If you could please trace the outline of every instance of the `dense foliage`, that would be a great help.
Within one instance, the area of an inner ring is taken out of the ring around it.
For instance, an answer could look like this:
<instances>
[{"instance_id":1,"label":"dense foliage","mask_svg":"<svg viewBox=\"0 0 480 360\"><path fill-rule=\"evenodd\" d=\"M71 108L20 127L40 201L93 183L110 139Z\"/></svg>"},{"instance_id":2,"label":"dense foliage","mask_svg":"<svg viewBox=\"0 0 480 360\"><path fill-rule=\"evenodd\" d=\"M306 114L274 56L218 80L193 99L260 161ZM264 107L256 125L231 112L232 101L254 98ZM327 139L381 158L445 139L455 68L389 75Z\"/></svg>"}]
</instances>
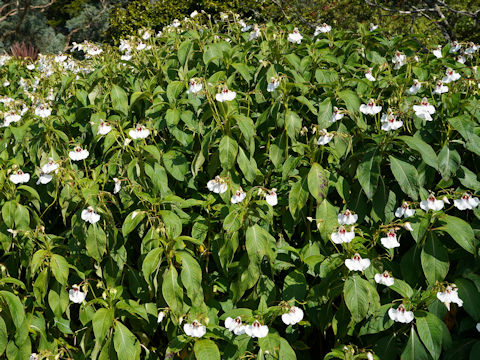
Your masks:
<instances>
[{"instance_id":1,"label":"dense foliage","mask_svg":"<svg viewBox=\"0 0 480 360\"><path fill-rule=\"evenodd\" d=\"M157 37L148 29L112 49L86 43L75 48L85 53L85 60L75 61L70 55L42 56L36 62L0 57L0 106L4 121L0 146L0 355L10 359L63 359L318 359L476 359L479 355L480 303L479 250L480 212L475 194L480 194L480 94L476 44L446 44L422 54L418 43L407 37L385 37L380 29L350 33L323 25L312 38L295 29L270 24L256 28L230 19L215 23L199 15L164 29Z\"/></svg>"}]
</instances>

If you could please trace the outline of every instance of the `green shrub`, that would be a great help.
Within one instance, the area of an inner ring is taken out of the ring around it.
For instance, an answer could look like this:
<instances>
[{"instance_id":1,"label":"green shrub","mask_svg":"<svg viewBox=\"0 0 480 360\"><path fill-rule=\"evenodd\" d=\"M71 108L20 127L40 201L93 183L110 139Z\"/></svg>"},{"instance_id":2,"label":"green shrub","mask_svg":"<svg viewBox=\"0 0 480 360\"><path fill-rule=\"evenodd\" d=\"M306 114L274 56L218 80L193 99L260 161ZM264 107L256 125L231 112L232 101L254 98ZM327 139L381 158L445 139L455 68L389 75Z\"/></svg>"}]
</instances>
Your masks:
<instances>
[{"instance_id":1,"label":"green shrub","mask_svg":"<svg viewBox=\"0 0 480 360\"><path fill-rule=\"evenodd\" d=\"M479 346L477 327L480 321L479 230L480 122L478 56L467 56L465 64L458 63L446 44L441 58L419 51L419 44L408 37L388 37L361 27L357 34L335 28L312 39L300 28L303 38L297 45L293 26L263 25L256 40L236 22L211 22L202 16L162 30L161 37L134 37L122 43L124 61L117 49L87 44L78 45L87 53L85 61L42 56L33 69L28 61L0 58L1 110L4 116L0 145L0 310L0 355L10 359L26 359L35 352L43 359L232 359L426 359L477 358ZM230 332L224 325L239 317L258 338ZM447 83L448 93L433 93L449 67L461 77ZM436 108L431 122L420 106L425 99ZM416 211L410 218L398 217L404 203ZM305 316L286 316L295 305ZM409 91L417 78L421 85L419 92ZM445 299L447 289L459 298Z\"/></svg>"}]
</instances>

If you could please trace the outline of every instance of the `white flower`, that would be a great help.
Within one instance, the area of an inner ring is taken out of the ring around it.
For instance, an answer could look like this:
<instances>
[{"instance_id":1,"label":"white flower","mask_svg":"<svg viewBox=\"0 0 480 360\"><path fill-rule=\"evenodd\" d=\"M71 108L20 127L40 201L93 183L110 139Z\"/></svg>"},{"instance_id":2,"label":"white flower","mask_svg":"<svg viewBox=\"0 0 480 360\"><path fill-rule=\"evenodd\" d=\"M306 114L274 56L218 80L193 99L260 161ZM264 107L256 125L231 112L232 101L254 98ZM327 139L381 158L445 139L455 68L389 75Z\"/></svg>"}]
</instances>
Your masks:
<instances>
[{"instance_id":1,"label":"white flower","mask_svg":"<svg viewBox=\"0 0 480 360\"><path fill-rule=\"evenodd\" d=\"M177 28L181 26L181 24L179 20L178 19L174 19L171 25L170 26Z\"/></svg>"},{"instance_id":2,"label":"white flower","mask_svg":"<svg viewBox=\"0 0 480 360\"><path fill-rule=\"evenodd\" d=\"M99 47L97 46L87 47L87 54L91 56L95 56L100 54L104 51Z\"/></svg>"},{"instance_id":3,"label":"white flower","mask_svg":"<svg viewBox=\"0 0 480 360\"><path fill-rule=\"evenodd\" d=\"M477 331L480 332L480 323L477 323L476 326Z\"/></svg>"},{"instance_id":4,"label":"white flower","mask_svg":"<svg viewBox=\"0 0 480 360\"><path fill-rule=\"evenodd\" d=\"M280 79L276 77L272 77L271 76L270 81L267 86L267 90L268 92L272 92L276 90L280 84Z\"/></svg>"},{"instance_id":5,"label":"white flower","mask_svg":"<svg viewBox=\"0 0 480 360\"><path fill-rule=\"evenodd\" d=\"M299 44L300 44L303 38L303 37L300 33L298 29L299 28L295 28L292 33L289 34L287 40L292 43Z\"/></svg>"},{"instance_id":6,"label":"white flower","mask_svg":"<svg viewBox=\"0 0 480 360\"><path fill-rule=\"evenodd\" d=\"M440 301L444 303L448 310L450 311L450 304L453 303L457 304L460 307L464 306L463 305L463 300L460 299L458 295L458 290L455 285L455 284L450 285L452 286L447 286L444 292L437 292L437 297Z\"/></svg>"},{"instance_id":7,"label":"white flower","mask_svg":"<svg viewBox=\"0 0 480 360\"><path fill-rule=\"evenodd\" d=\"M273 188L265 194L265 199L268 204L272 206L274 206L278 204L278 200L276 192L278 190L275 188Z\"/></svg>"},{"instance_id":8,"label":"white flower","mask_svg":"<svg viewBox=\"0 0 480 360\"><path fill-rule=\"evenodd\" d=\"M400 246L400 244L397 239L396 234L394 229L390 229L386 237L381 238L381 242L384 247L388 249L390 249L395 248Z\"/></svg>"},{"instance_id":9,"label":"white flower","mask_svg":"<svg viewBox=\"0 0 480 360\"><path fill-rule=\"evenodd\" d=\"M149 136L150 132L145 126L138 124L137 124L135 128L130 130L129 132L129 136L133 139L144 139Z\"/></svg>"},{"instance_id":10,"label":"white flower","mask_svg":"<svg viewBox=\"0 0 480 360\"><path fill-rule=\"evenodd\" d=\"M55 161L54 160L50 158L48 162L41 167L42 172L46 174L48 174L58 169L59 168L59 164L55 163Z\"/></svg>"},{"instance_id":11,"label":"white flower","mask_svg":"<svg viewBox=\"0 0 480 360\"><path fill-rule=\"evenodd\" d=\"M246 32L250 30L252 26L250 25L248 25L244 22L246 21L240 20L239 23L241 26L241 30L242 32Z\"/></svg>"},{"instance_id":12,"label":"white flower","mask_svg":"<svg viewBox=\"0 0 480 360\"><path fill-rule=\"evenodd\" d=\"M195 94L201 91L203 87L203 84L199 82L197 83L195 79L190 79L190 87L187 91L187 94Z\"/></svg>"},{"instance_id":13,"label":"white flower","mask_svg":"<svg viewBox=\"0 0 480 360\"><path fill-rule=\"evenodd\" d=\"M448 83L456 81L461 78L461 75L455 72L453 69L449 68L446 71L446 76L442 78L442 82L444 83Z\"/></svg>"},{"instance_id":14,"label":"white flower","mask_svg":"<svg viewBox=\"0 0 480 360\"><path fill-rule=\"evenodd\" d=\"M365 73L365 76L369 81L374 82L376 81L376 79L372 74L372 68L368 68L370 69Z\"/></svg>"},{"instance_id":15,"label":"white flower","mask_svg":"<svg viewBox=\"0 0 480 360\"><path fill-rule=\"evenodd\" d=\"M382 110L382 106L379 106L375 105L375 101L372 99L370 99L368 103L369 104L362 104L360 107L360 112L364 113L362 114L374 115L378 113Z\"/></svg>"},{"instance_id":16,"label":"white flower","mask_svg":"<svg viewBox=\"0 0 480 360\"><path fill-rule=\"evenodd\" d=\"M255 320L253 324L251 325L246 326L245 331L245 333L251 337L255 337L260 338L266 337L268 333L268 326L264 325L261 325L259 321Z\"/></svg>"},{"instance_id":17,"label":"white flower","mask_svg":"<svg viewBox=\"0 0 480 360\"><path fill-rule=\"evenodd\" d=\"M41 117L41 118L45 118L51 115L52 109L46 105L45 104L41 104L37 106L35 110L35 115Z\"/></svg>"},{"instance_id":18,"label":"white flower","mask_svg":"<svg viewBox=\"0 0 480 360\"><path fill-rule=\"evenodd\" d=\"M207 182L207 188L211 191L218 194L222 194L228 190L228 186L226 182L223 179L216 175L215 179L211 180Z\"/></svg>"},{"instance_id":19,"label":"white flower","mask_svg":"<svg viewBox=\"0 0 480 360\"><path fill-rule=\"evenodd\" d=\"M437 200L434 195L430 195L427 200L424 200L420 202L420 208L427 212L430 210L438 211L444 208L444 202L441 200Z\"/></svg>"},{"instance_id":20,"label":"white flower","mask_svg":"<svg viewBox=\"0 0 480 360\"><path fill-rule=\"evenodd\" d=\"M21 115L16 113L16 112L12 110L4 114L4 122L3 126L6 127L13 123L20 121L22 117Z\"/></svg>"},{"instance_id":21,"label":"white flower","mask_svg":"<svg viewBox=\"0 0 480 360\"><path fill-rule=\"evenodd\" d=\"M325 145L329 143L333 138L333 134L329 133L328 133L326 129L321 129L323 130L319 130L319 133L320 137L318 138L317 145Z\"/></svg>"},{"instance_id":22,"label":"white flower","mask_svg":"<svg viewBox=\"0 0 480 360\"><path fill-rule=\"evenodd\" d=\"M144 50L147 46L147 44L146 44L141 41L137 44L136 49L138 51Z\"/></svg>"},{"instance_id":23,"label":"white flower","mask_svg":"<svg viewBox=\"0 0 480 360\"><path fill-rule=\"evenodd\" d=\"M414 79L414 81L413 85L409 88L408 93L408 94L413 95L417 93L421 88L421 83L416 79Z\"/></svg>"},{"instance_id":24,"label":"white flower","mask_svg":"<svg viewBox=\"0 0 480 360\"><path fill-rule=\"evenodd\" d=\"M250 32L249 41L251 41L258 38L260 35L260 28L256 25L255 25L253 30Z\"/></svg>"},{"instance_id":25,"label":"white flower","mask_svg":"<svg viewBox=\"0 0 480 360\"><path fill-rule=\"evenodd\" d=\"M236 317L235 319L230 318L232 317L227 317L225 321L225 327L236 335L240 335L245 333L246 326L242 324L242 321L240 317Z\"/></svg>"},{"instance_id":26,"label":"white flower","mask_svg":"<svg viewBox=\"0 0 480 360\"><path fill-rule=\"evenodd\" d=\"M143 40L147 40L151 38L152 34L153 33L149 30L148 29L144 30L142 35L141 36Z\"/></svg>"},{"instance_id":27,"label":"white flower","mask_svg":"<svg viewBox=\"0 0 480 360\"><path fill-rule=\"evenodd\" d=\"M304 313L302 309L298 307L294 306L290 307L289 312L282 315L282 321L287 325L293 325L300 322L303 318L304 317Z\"/></svg>"},{"instance_id":28,"label":"white flower","mask_svg":"<svg viewBox=\"0 0 480 360\"><path fill-rule=\"evenodd\" d=\"M321 26L317 26L314 33L314 37L315 37L322 33L326 33L330 32L332 28L328 25L325 23L324 22Z\"/></svg>"},{"instance_id":29,"label":"white flower","mask_svg":"<svg viewBox=\"0 0 480 360\"><path fill-rule=\"evenodd\" d=\"M439 44L436 49L432 51L433 55L437 58L442 58L442 48Z\"/></svg>"},{"instance_id":30,"label":"white flower","mask_svg":"<svg viewBox=\"0 0 480 360\"><path fill-rule=\"evenodd\" d=\"M158 323L162 322L165 316L165 312L164 311L160 311L162 312L159 312L157 320L157 324Z\"/></svg>"},{"instance_id":31,"label":"white flower","mask_svg":"<svg viewBox=\"0 0 480 360\"><path fill-rule=\"evenodd\" d=\"M121 189L121 181L119 179L115 178L113 178L114 184L115 182L114 189L114 194L117 194Z\"/></svg>"},{"instance_id":32,"label":"white flower","mask_svg":"<svg viewBox=\"0 0 480 360\"><path fill-rule=\"evenodd\" d=\"M449 88L447 86L443 85L443 82L441 81L437 81L436 86L433 92L435 94L440 95L449 91Z\"/></svg>"},{"instance_id":33,"label":"white flower","mask_svg":"<svg viewBox=\"0 0 480 360\"><path fill-rule=\"evenodd\" d=\"M236 96L236 92L232 91L231 91L227 88L226 88L221 91L221 92L216 94L216 100L220 102L228 101L232 101Z\"/></svg>"},{"instance_id":34,"label":"white flower","mask_svg":"<svg viewBox=\"0 0 480 360\"><path fill-rule=\"evenodd\" d=\"M415 211L414 209L410 209L408 204L407 202L403 202L401 206L402 207L398 207L395 212L395 216L399 218L403 217L406 218L410 217L414 215Z\"/></svg>"},{"instance_id":35,"label":"white flower","mask_svg":"<svg viewBox=\"0 0 480 360\"><path fill-rule=\"evenodd\" d=\"M471 55L477 51L479 47L480 46L475 45L473 42L469 42L468 46L465 50L465 54L470 55Z\"/></svg>"},{"instance_id":36,"label":"white flower","mask_svg":"<svg viewBox=\"0 0 480 360\"><path fill-rule=\"evenodd\" d=\"M76 161L80 161L86 159L89 155L89 151L78 146L74 148L74 150L69 152L69 156L71 160Z\"/></svg>"},{"instance_id":37,"label":"white flower","mask_svg":"<svg viewBox=\"0 0 480 360\"><path fill-rule=\"evenodd\" d=\"M394 321L402 323L410 323L414 318L414 313L410 311L406 311L404 306L402 303L397 309L391 308L389 309L388 314L390 318Z\"/></svg>"},{"instance_id":38,"label":"white flower","mask_svg":"<svg viewBox=\"0 0 480 360\"><path fill-rule=\"evenodd\" d=\"M193 337L201 338L202 336L206 334L206 326L201 324L196 320L194 320L191 324L189 323L185 323L183 328L186 335Z\"/></svg>"},{"instance_id":39,"label":"white flower","mask_svg":"<svg viewBox=\"0 0 480 360\"><path fill-rule=\"evenodd\" d=\"M413 232L413 229L410 223L411 222L405 222L403 225L403 227L407 230L411 232L412 230Z\"/></svg>"},{"instance_id":40,"label":"white flower","mask_svg":"<svg viewBox=\"0 0 480 360\"><path fill-rule=\"evenodd\" d=\"M100 215L96 213L92 207L90 206L86 209L82 210L81 217L83 221L93 224L99 221L100 219Z\"/></svg>"},{"instance_id":41,"label":"white flower","mask_svg":"<svg viewBox=\"0 0 480 360\"><path fill-rule=\"evenodd\" d=\"M386 271L385 271L381 274L377 273L374 277L376 283L381 284L386 286L390 286L394 284L394 278L390 276L390 274Z\"/></svg>"},{"instance_id":42,"label":"white flower","mask_svg":"<svg viewBox=\"0 0 480 360\"><path fill-rule=\"evenodd\" d=\"M357 214L353 214L350 210L346 209L343 213L339 213L337 217L338 221L340 225L351 225L357 222L358 218L358 216Z\"/></svg>"},{"instance_id":43,"label":"white flower","mask_svg":"<svg viewBox=\"0 0 480 360\"><path fill-rule=\"evenodd\" d=\"M455 199L454 201L454 205L457 209L462 210L471 210L475 208L479 205L479 199L476 197L472 197L469 193L465 193L460 199Z\"/></svg>"},{"instance_id":44,"label":"white flower","mask_svg":"<svg viewBox=\"0 0 480 360\"><path fill-rule=\"evenodd\" d=\"M331 237L332 241L336 244L349 243L353 240L355 236L355 233L352 228L350 232L346 231L345 227L341 226L340 225L337 232L332 232Z\"/></svg>"},{"instance_id":45,"label":"white flower","mask_svg":"<svg viewBox=\"0 0 480 360\"><path fill-rule=\"evenodd\" d=\"M399 69L404 65L406 64L406 55L398 51L396 51L394 56L392 59L392 63L395 64L394 69Z\"/></svg>"},{"instance_id":46,"label":"white flower","mask_svg":"<svg viewBox=\"0 0 480 360\"><path fill-rule=\"evenodd\" d=\"M449 199L445 196L443 196L442 201L446 204L450 204L450 203Z\"/></svg>"},{"instance_id":47,"label":"white flower","mask_svg":"<svg viewBox=\"0 0 480 360\"><path fill-rule=\"evenodd\" d=\"M331 123L333 123L337 121L342 119L344 117L344 113L341 112L338 108L334 106L333 109L332 116L330 120Z\"/></svg>"},{"instance_id":48,"label":"white flower","mask_svg":"<svg viewBox=\"0 0 480 360\"><path fill-rule=\"evenodd\" d=\"M372 32L378 29L378 25L371 23L370 24L369 30Z\"/></svg>"},{"instance_id":49,"label":"white flower","mask_svg":"<svg viewBox=\"0 0 480 360\"><path fill-rule=\"evenodd\" d=\"M231 198L231 203L234 204L241 202L246 198L246 193L240 188L241 189L237 190Z\"/></svg>"},{"instance_id":50,"label":"white flower","mask_svg":"<svg viewBox=\"0 0 480 360\"><path fill-rule=\"evenodd\" d=\"M403 122L401 120L397 120L397 117L391 112L389 112L387 116L387 114L382 115L381 119L381 123L382 123L381 129L385 131L389 131L396 130L403 126Z\"/></svg>"},{"instance_id":51,"label":"white flower","mask_svg":"<svg viewBox=\"0 0 480 360\"><path fill-rule=\"evenodd\" d=\"M52 175L47 174L43 172L42 171L39 177L39 178L36 183L37 185L42 184L44 185L49 183L52 179Z\"/></svg>"},{"instance_id":52,"label":"white flower","mask_svg":"<svg viewBox=\"0 0 480 360\"><path fill-rule=\"evenodd\" d=\"M121 56L121 60L126 61L127 61L131 60L132 56L131 53L127 53Z\"/></svg>"},{"instance_id":53,"label":"white flower","mask_svg":"<svg viewBox=\"0 0 480 360\"><path fill-rule=\"evenodd\" d=\"M353 257L350 259L346 259L345 262L346 267L351 271L363 271L370 266L370 260L368 259L362 259L360 255L356 252Z\"/></svg>"},{"instance_id":54,"label":"white flower","mask_svg":"<svg viewBox=\"0 0 480 360\"><path fill-rule=\"evenodd\" d=\"M69 290L69 297L70 301L71 301L78 304L82 303L85 300L86 296L86 292L84 292L80 291L80 287L79 286L75 284L76 285L72 285L72 289Z\"/></svg>"},{"instance_id":55,"label":"white flower","mask_svg":"<svg viewBox=\"0 0 480 360\"><path fill-rule=\"evenodd\" d=\"M35 353L31 353L30 358L29 356L29 360L38 360L38 355Z\"/></svg>"},{"instance_id":56,"label":"white flower","mask_svg":"<svg viewBox=\"0 0 480 360\"><path fill-rule=\"evenodd\" d=\"M194 18L199 14L198 11L194 10L196 11L193 11L190 15L191 18Z\"/></svg>"},{"instance_id":57,"label":"white flower","mask_svg":"<svg viewBox=\"0 0 480 360\"><path fill-rule=\"evenodd\" d=\"M5 80L3 84L3 87L8 87L10 84L11 83L7 80Z\"/></svg>"},{"instance_id":58,"label":"white flower","mask_svg":"<svg viewBox=\"0 0 480 360\"><path fill-rule=\"evenodd\" d=\"M429 104L428 100L424 97L420 105L414 105L413 108L414 112L415 110L415 115L420 118L424 119L427 121L432 121L432 119L431 115L436 112L435 111L435 107L434 106Z\"/></svg>"},{"instance_id":59,"label":"white flower","mask_svg":"<svg viewBox=\"0 0 480 360\"><path fill-rule=\"evenodd\" d=\"M374 360L373 354L371 352L367 352L367 360Z\"/></svg>"},{"instance_id":60,"label":"white flower","mask_svg":"<svg viewBox=\"0 0 480 360\"><path fill-rule=\"evenodd\" d=\"M27 183L30 179L30 175L29 173L25 173L21 170L17 170L15 173L10 175L10 180L15 184Z\"/></svg>"},{"instance_id":61,"label":"white flower","mask_svg":"<svg viewBox=\"0 0 480 360\"><path fill-rule=\"evenodd\" d=\"M34 70L35 69L35 65L33 64L29 64L25 67L29 70Z\"/></svg>"},{"instance_id":62,"label":"white flower","mask_svg":"<svg viewBox=\"0 0 480 360\"><path fill-rule=\"evenodd\" d=\"M68 56L61 53L59 53L59 54L55 56L54 61L57 63L62 63L66 60Z\"/></svg>"},{"instance_id":63,"label":"white flower","mask_svg":"<svg viewBox=\"0 0 480 360\"><path fill-rule=\"evenodd\" d=\"M456 59L456 61L462 64L465 64L466 60L465 56L461 55L458 55Z\"/></svg>"},{"instance_id":64,"label":"white flower","mask_svg":"<svg viewBox=\"0 0 480 360\"><path fill-rule=\"evenodd\" d=\"M109 133L112 129L112 125L111 127L108 122L105 122L102 120L99 125L97 132L98 135L105 135Z\"/></svg>"},{"instance_id":65,"label":"white flower","mask_svg":"<svg viewBox=\"0 0 480 360\"><path fill-rule=\"evenodd\" d=\"M459 41L454 41L450 44L451 46L451 47L449 51L449 53L455 53L459 51L462 47L462 45L457 42Z\"/></svg>"}]
</instances>

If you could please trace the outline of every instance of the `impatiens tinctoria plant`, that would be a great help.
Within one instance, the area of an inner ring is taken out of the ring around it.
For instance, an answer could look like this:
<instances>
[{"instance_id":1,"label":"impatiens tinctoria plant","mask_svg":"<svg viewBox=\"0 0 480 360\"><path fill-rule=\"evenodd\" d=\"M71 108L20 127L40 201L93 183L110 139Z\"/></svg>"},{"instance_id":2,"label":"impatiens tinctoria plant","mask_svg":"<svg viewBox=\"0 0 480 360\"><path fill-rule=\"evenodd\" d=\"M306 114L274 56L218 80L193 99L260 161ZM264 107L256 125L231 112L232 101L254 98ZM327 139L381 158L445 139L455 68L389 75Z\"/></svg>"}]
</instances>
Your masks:
<instances>
[{"instance_id":1,"label":"impatiens tinctoria plant","mask_svg":"<svg viewBox=\"0 0 480 360\"><path fill-rule=\"evenodd\" d=\"M119 49L90 43L75 44L72 53L39 56L36 61L2 57L0 72L0 214L0 358L10 359L196 359L200 360L275 359L480 359L480 271L479 248L480 220L480 82L478 46L470 43L420 44L412 37L389 37L374 26L360 26L358 33L344 32L333 24L319 24L315 29L259 24L226 14L217 20L198 12L191 18L174 21L160 32L144 29L121 41Z\"/></svg>"}]
</instances>

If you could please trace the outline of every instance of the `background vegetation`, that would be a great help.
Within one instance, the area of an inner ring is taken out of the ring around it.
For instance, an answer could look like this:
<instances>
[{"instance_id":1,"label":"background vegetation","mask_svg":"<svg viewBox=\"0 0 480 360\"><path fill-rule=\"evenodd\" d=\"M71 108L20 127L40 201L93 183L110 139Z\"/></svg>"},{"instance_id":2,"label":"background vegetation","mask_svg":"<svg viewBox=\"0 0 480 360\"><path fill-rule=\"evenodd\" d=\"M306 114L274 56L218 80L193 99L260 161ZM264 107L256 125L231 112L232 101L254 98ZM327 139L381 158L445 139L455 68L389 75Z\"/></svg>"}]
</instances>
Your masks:
<instances>
[{"instance_id":1,"label":"background vegetation","mask_svg":"<svg viewBox=\"0 0 480 360\"><path fill-rule=\"evenodd\" d=\"M100 0L2 0L0 4L0 49L8 50L11 44L16 41L31 41L42 52L55 52L63 50L73 41L80 42L86 39L99 42L114 42L144 27L159 29L163 26L171 23L175 18L182 19L193 11L203 10L217 17L219 13L232 11L259 23L270 22L301 25L308 29L324 22L343 29L356 30L359 24L375 23L391 34L417 34L417 38L424 42L441 43L456 39L463 41L480 41L479 28L480 0L457 1L453 0L417 0L409 1L387 0L291 0L232 0L186 0L181 2L173 0Z\"/></svg>"}]
</instances>

